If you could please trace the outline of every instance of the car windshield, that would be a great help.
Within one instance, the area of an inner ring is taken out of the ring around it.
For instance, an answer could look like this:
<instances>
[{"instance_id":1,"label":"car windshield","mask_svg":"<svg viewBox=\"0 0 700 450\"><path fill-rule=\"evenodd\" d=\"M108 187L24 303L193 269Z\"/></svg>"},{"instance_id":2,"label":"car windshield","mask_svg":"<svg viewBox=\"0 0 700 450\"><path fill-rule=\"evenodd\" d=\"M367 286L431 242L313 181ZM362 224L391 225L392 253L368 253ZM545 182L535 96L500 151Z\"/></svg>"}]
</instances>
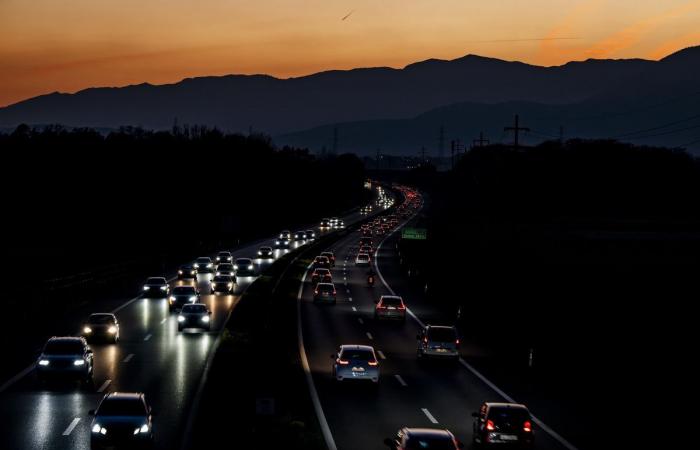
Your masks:
<instances>
[{"instance_id":1,"label":"car windshield","mask_svg":"<svg viewBox=\"0 0 700 450\"><path fill-rule=\"evenodd\" d=\"M81 342L77 340L54 340L47 342L47 343L44 349L44 354L55 355L64 355L81 354L83 351L83 346Z\"/></svg>"},{"instance_id":2,"label":"car windshield","mask_svg":"<svg viewBox=\"0 0 700 450\"><path fill-rule=\"evenodd\" d=\"M333 253L325 252L321 254L321 256L326 257L330 259L333 255L331 254Z\"/></svg>"},{"instance_id":3,"label":"car windshield","mask_svg":"<svg viewBox=\"0 0 700 450\"><path fill-rule=\"evenodd\" d=\"M173 294L176 295L195 295L196 291L194 287L190 286L178 286L173 289Z\"/></svg>"},{"instance_id":4,"label":"car windshield","mask_svg":"<svg viewBox=\"0 0 700 450\"><path fill-rule=\"evenodd\" d=\"M234 267L230 264L221 264L218 266L218 270L220 271L225 270L232 270L233 268Z\"/></svg>"},{"instance_id":5,"label":"car windshield","mask_svg":"<svg viewBox=\"0 0 700 450\"><path fill-rule=\"evenodd\" d=\"M401 306L402 302L400 298L392 297L384 297L382 300L382 304L385 306Z\"/></svg>"},{"instance_id":6,"label":"car windshield","mask_svg":"<svg viewBox=\"0 0 700 450\"><path fill-rule=\"evenodd\" d=\"M166 282L164 278L148 278L146 284L151 285L162 285L166 284Z\"/></svg>"},{"instance_id":7,"label":"car windshield","mask_svg":"<svg viewBox=\"0 0 700 450\"><path fill-rule=\"evenodd\" d=\"M91 324L109 324L114 323L114 318L110 315L106 315L100 314L98 315L91 315L87 321Z\"/></svg>"},{"instance_id":8,"label":"car windshield","mask_svg":"<svg viewBox=\"0 0 700 450\"><path fill-rule=\"evenodd\" d=\"M211 262L210 258L206 257L201 257L196 260L199 263L209 263Z\"/></svg>"},{"instance_id":9,"label":"car windshield","mask_svg":"<svg viewBox=\"0 0 700 450\"><path fill-rule=\"evenodd\" d=\"M207 311L205 306L203 305L193 304L195 305L185 305L182 310L183 313L206 313Z\"/></svg>"},{"instance_id":10,"label":"car windshield","mask_svg":"<svg viewBox=\"0 0 700 450\"><path fill-rule=\"evenodd\" d=\"M213 281L215 282L219 282L223 283L226 282L230 282L232 281L232 277L228 276L216 276Z\"/></svg>"},{"instance_id":11,"label":"car windshield","mask_svg":"<svg viewBox=\"0 0 700 450\"><path fill-rule=\"evenodd\" d=\"M447 437L437 436L435 437L412 437L407 440L406 447L407 450L454 450L455 448L454 443Z\"/></svg>"},{"instance_id":12,"label":"car windshield","mask_svg":"<svg viewBox=\"0 0 700 450\"><path fill-rule=\"evenodd\" d=\"M456 334L454 329L448 328L429 328L428 333L428 338L433 341L442 342L451 342L456 340Z\"/></svg>"},{"instance_id":13,"label":"car windshield","mask_svg":"<svg viewBox=\"0 0 700 450\"><path fill-rule=\"evenodd\" d=\"M237 261L236 259L236 264L240 265L238 266L244 265L246 266L252 264L251 260L249 259L238 259Z\"/></svg>"},{"instance_id":14,"label":"car windshield","mask_svg":"<svg viewBox=\"0 0 700 450\"><path fill-rule=\"evenodd\" d=\"M227 253L225 253L223 252L218 254L219 257L229 257L231 256L230 253L225 252Z\"/></svg>"},{"instance_id":15,"label":"car windshield","mask_svg":"<svg viewBox=\"0 0 700 450\"><path fill-rule=\"evenodd\" d=\"M375 360L374 356L371 351L362 349L356 349L350 350L345 348L342 352L342 359L354 360L361 361L366 361Z\"/></svg>"},{"instance_id":16,"label":"car windshield","mask_svg":"<svg viewBox=\"0 0 700 450\"><path fill-rule=\"evenodd\" d=\"M268 247L264 247L260 248L260 251L263 252L271 252L272 250L272 248Z\"/></svg>"},{"instance_id":17,"label":"car windshield","mask_svg":"<svg viewBox=\"0 0 700 450\"><path fill-rule=\"evenodd\" d=\"M316 261L319 262L324 263L329 261L328 257L324 256L320 256L316 258Z\"/></svg>"},{"instance_id":18,"label":"car windshield","mask_svg":"<svg viewBox=\"0 0 700 450\"><path fill-rule=\"evenodd\" d=\"M497 425L510 424L523 422L529 419L529 415L526 410L519 408L490 407L488 414L488 419L492 420Z\"/></svg>"},{"instance_id":19,"label":"car windshield","mask_svg":"<svg viewBox=\"0 0 700 450\"><path fill-rule=\"evenodd\" d=\"M102 402L96 415L101 416L146 416L146 410L143 402L139 399L135 399L109 398Z\"/></svg>"}]
</instances>

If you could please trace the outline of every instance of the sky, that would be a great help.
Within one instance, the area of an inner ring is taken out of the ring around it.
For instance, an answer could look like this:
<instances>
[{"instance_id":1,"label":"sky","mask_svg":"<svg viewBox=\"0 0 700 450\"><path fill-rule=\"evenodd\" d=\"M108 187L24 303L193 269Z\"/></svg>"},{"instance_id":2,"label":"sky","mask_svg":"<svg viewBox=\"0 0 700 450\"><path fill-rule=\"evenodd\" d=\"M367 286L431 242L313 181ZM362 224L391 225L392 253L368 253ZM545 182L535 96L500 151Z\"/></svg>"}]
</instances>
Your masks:
<instances>
[{"instance_id":1,"label":"sky","mask_svg":"<svg viewBox=\"0 0 700 450\"><path fill-rule=\"evenodd\" d=\"M429 58L452 59L472 54L549 66L590 58L640 58L659 59L677 50L700 43L700 0L220 0L0 0L0 107L52 91L73 92L93 86L121 86L146 82L154 84L172 83L188 77L215 75L264 73L285 78L326 70L376 66L400 67Z\"/></svg>"}]
</instances>

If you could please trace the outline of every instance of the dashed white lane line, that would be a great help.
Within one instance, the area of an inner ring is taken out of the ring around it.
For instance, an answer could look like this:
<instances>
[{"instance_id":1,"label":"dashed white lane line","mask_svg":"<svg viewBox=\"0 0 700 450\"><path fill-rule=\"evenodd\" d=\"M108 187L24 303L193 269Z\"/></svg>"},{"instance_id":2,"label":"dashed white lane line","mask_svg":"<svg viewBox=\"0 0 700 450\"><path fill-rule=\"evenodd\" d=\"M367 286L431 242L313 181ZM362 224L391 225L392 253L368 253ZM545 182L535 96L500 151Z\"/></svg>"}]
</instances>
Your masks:
<instances>
[{"instance_id":1,"label":"dashed white lane line","mask_svg":"<svg viewBox=\"0 0 700 450\"><path fill-rule=\"evenodd\" d=\"M352 297L349 297L349 301L353 302L352 301Z\"/></svg>"},{"instance_id":2,"label":"dashed white lane line","mask_svg":"<svg viewBox=\"0 0 700 450\"><path fill-rule=\"evenodd\" d=\"M122 362L127 363L134 357L134 356L133 352L132 354L127 355Z\"/></svg>"},{"instance_id":3,"label":"dashed white lane line","mask_svg":"<svg viewBox=\"0 0 700 450\"><path fill-rule=\"evenodd\" d=\"M380 359L385 360L386 358L386 357L383 353L382 351L378 350L377 353L379 355Z\"/></svg>"},{"instance_id":4,"label":"dashed white lane line","mask_svg":"<svg viewBox=\"0 0 700 450\"><path fill-rule=\"evenodd\" d=\"M69 436L73 430L81 420L80 418L74 418L62 434L64 436Z\"/></svg>"},{"instance_id":5,"label":"dashed white lane line","mask_svg":"<svg viewBox=\"0 0 700 450\"><path fill-rule=\"evenodd\" d=\"M357 312L357 308L353 306L352 309L353 312Z\"/></svg>"},{"instance_id":6,"label":"dashed white lane line","mask_svg":"<svg viewBox=\"0 0 700 450\"><path fill-rule=\"evenodd\" d=\"M429 411L427 408L421 408L422 411L431 422L431 423L436 424L438 424L438 422L435 418Z\"/></svg>"},{"instance_id":7,"label":"dashed white lane line","mask_svg":"<svg viewBox=\"0 0 700 450\"><path fill-rule=\"evenodd\" d=\"M163 318L160 323L163 324L165 324L167 322L167 318Z\"/></svg>"},{"instance_id":8,"label":"dashed white lane line","mask_svg":"<svg viewBox=\"0 0 700 450\"><path fill-rule=\"evenodd\" d=\"M364 325L364 320L362 318L358 318L358 322L362 325Z\"/></svg>"},{"instance_id":9,"label":"dashed white lane line","mask_svg":"<svg viewBox=\"0 0 700 450\"><path fill-rule=\"evenodd\" d=\"M373 340L373 337L371 333L369 332L367 332L366 335L369 338L367 339Z\"/></svg>"},{"instance_id":10,"label":"dashed white lane line","mask_svg":"<svg viewBox=\"0 0 700 450\"><path fill-rule=\"evenodd\" d=\"M401 385L401 386L406 387L407 385L407 384L401 376L397 374L394 375L397 380Z\"/></svg>"},{"instance_id":11,"label":"dashed white lane line","mask_svg":"<svg viewBox=\"0 0 700 450\"><path fill-rule=\"evenodd\" d=\"M347 294L350 294L350 290L348 288L346 291Z\"/></svg>"},{"instance_id":12,"label":"dashed white lane line","mask_svg":"<svg viewBox=\"0 0 700 450\"><path fill-rule=\"evenodd\" d=\"M148 333L150 334L148 334L144 337L144 341L146 341L150 340L150 339L152 336L152 334Z\"/></svg>"},{"instance_id":13,"label":"dashed white lane line","mask_svg":"<svg viewBox=\"0 0 700 450\"><path fill-rule=\"evenodd\" d=\"M110 378L103 383L97 391L98 392L104 392L106 388L110 385L111 381Z\"/></svg>"}]
</instances>

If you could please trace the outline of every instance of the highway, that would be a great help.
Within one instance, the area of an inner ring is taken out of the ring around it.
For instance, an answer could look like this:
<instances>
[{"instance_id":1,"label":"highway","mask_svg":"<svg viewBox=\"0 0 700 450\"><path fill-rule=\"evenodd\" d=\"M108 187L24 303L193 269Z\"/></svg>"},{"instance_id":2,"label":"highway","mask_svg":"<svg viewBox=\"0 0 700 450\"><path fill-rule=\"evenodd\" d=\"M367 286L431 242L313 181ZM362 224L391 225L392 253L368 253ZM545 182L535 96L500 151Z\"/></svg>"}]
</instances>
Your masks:
<instances>
[{"instance_id":1,"label":"highway","mask_svg":"<svg viewBox=\"0 0 700 450\"><path fill-rule=\"evenodd\" d=\"M312 299L313 289L308 279L300 292L300 306L303 343L313 381L330 434L329 447L344 450L367 448L382 448L384 438L395 436L396 431L405 426L447 428L470 449L472 445L472 415L484 401L505 401L503 396L468 368L466 362L428 361L420 365L416 358L416 336L421 329L420 315L430 315L430 305L422 305L403 323L378 322L373 319L374 301L382 295L402 294L400 277L386 279L389 289L382 281L369 288L366 279L367 268L356 267L354 262L360 236L359 232L350 235L333 246L338 261L332 272L338 295L337 305L313 304ZM377 351L381 373L378 389L361 382L339 384L331 375L332 355L343 344L371 345ZM576 449L550 429L551 434L536 426L536 449ZM395 251L392 246L382 246L375 259L380 272ZM410 296L402 295L409 311L412 305ZM382 241L382 237L375 237L375 246Z\"/></svg>"},{"instance_id":2,"label":"highway","mask_svg":"<svg viewBox=\"0 0 700 450\"><path fill-rule=\"evenodd\" d=\"M212 312L211 333L177 332L177 315L168 311L167 300L139 297L123 300L116 308L113 302L95 300L92 312L115 312L121 326L121 339L116 345L91 343L95 356L94 387L79 387L78 383L39 384L29 367L4 384L0 390L0 421L3 430L0 448L17 450L28 449L90 449L90 410L95 409L105 393L112 391L129 391L144 392L155 413L154 420L155 449L181 449L183 437L206 363L228 316L233 310L245 288L253 281L254 277L240 278L234 295L209 295L209 281L213 275L201 274L196 281L201 291L201 300ZM274 244L268 240L255 242L231 251L234 258L255 256L260 246ZM56 323L56 330L74 330L70 335L77 335L84 317L74 317L70 323ZM343 218L348 226L364 217L357 211ZM257 275L271 261L255 260ZM174 277L169 280L171 285L183 284ZM319 236L322 232L318 228L309 226L303 229L314 229ZM279 250L275 251L276 259L283 253ZM144 273L142 278L158 275ZM303 243L292 243L295 248Z\"/></svg>"}]
</instances>

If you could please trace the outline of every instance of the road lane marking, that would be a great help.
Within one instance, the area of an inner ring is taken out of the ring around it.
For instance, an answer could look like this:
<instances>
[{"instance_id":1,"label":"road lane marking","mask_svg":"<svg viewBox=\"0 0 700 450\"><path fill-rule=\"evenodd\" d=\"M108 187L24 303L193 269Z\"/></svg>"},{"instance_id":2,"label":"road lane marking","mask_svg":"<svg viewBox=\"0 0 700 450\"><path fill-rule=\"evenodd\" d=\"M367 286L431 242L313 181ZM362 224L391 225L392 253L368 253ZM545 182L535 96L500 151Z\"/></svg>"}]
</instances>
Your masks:
<instances>
[{"instance_id":1,"label":"road lane marking","mask_svg":"<svg viewBox=\"0 0 700 450\"><path fill-rule=\"evenodd\" d=\"M160 323L163 324L165 324L167 320L167 318L163 318Z\"/></svg>"},{"instance_id":2,"label":"road lane marking","mask_svg":"<svg viewBox=\"0 0 700 450\"><path fill-rule=\"evenodd\" d=\"M355 308L353 305L352 310L353 312L357 312L356 306Z\"/></svg>"},{"instance_id":3,"label":"road lane marking","mask_svg":"<svg viewBox=\"0 0 700 450\"><path fill-rule=\"evenodd\" d=\"M358 318L358 322L362 325L364 325L364 322L362 318Z\"/></svg>"},{"instance_id":4,"label":"road lane marking","mask_svg":"<svg viewBox=\"0 0 700 450\"><path fill-rule=\"evenodd\" d=\"M349 297L349 301L352 301L352 297Z\"/></svg>"},{"instance_id":5,"label":"road lane marking","mask_svg":"<svg viewBox=\"0 0 700 450\"><path fill-rule=\"evenodd\" d=\"M368 339L373 340L373 338L370 332L367 332L366 335L368 338Z\"/></svg>"},{"instance_id":6,"label":"road lane marking","mask_svg":"<svg viewBox=\"0 0 700 450\"><path fill-rule=\"evenodd\" d=\"M429 411L427 408L421 408L422 411L430 421L434 424L438 424L438 422L435 418Z\"/></svg>"},{"instance_id":7,"label":"road lane marking","mask_svg":"<svg viewBox=\"0 0 700 450\"><path fill-rule=\"evenodd\" d=\"M377 353L379 355L380 359L385 360L386 358L386 357L383 353L382 351L378 350Z\"/></svg>"},{"instance_id":8,"label":"road lane marking","mask_svg":"<svg viewBox=\"0 0 700 450\"><path fill-rule=\"evenodd\" d=\"M124 358L122 362L127 363L134 357L134 354L132 353L130 354Z\"/></svg>"},{"instance_id":9,"label":"road lane marking","mask_svg":"<svg viewBox=\"0 0 700 450\"><path fill-rule=\"evenodd\" d=\"M97 391L101 393L102 392L110 385L111 381L110 378L103 383Z\"/></svg>"},{"instance_id":10,"label":"road lane marking","mask_svg":"<svg viewBox=\"0 0 700 450\"><path fill-rule=\"evenodd\" d=\"M407 384L401 376L397 374L394 375L397 380L403 387L407 387Z\"/></svg>"},{"instance_id":11,"label":"road lane marking","mask_svg":"<svg viewBox=\"0 0 700 450\"><path fill-rule=\"evenodd\" d=\"M80 418L74 418L73 420L65 430L62 434L64 436L69 436L73 430L81 420Z\"/></svg>"},{"instance_id":12,"label":"road lane marking","mask_svg":"<svg viewBox=\"0 0 700 450\"><path fill-rule=\"evenodd\" d=\"M148 334L144 337L144 341L146 341L150 340L150 339L152 336L152 334L148 333L150 334Z\"/></svg>"},{"instance_id":13,"label":"road lane marking","mask_svg":"<svg viewBox=\"0 0 700 450\"><path fill-rule=\"evenodd\" d=\"M350 290L348 289L346 290L347 294L350 294Z\"/></svg>"}]
</instances>

